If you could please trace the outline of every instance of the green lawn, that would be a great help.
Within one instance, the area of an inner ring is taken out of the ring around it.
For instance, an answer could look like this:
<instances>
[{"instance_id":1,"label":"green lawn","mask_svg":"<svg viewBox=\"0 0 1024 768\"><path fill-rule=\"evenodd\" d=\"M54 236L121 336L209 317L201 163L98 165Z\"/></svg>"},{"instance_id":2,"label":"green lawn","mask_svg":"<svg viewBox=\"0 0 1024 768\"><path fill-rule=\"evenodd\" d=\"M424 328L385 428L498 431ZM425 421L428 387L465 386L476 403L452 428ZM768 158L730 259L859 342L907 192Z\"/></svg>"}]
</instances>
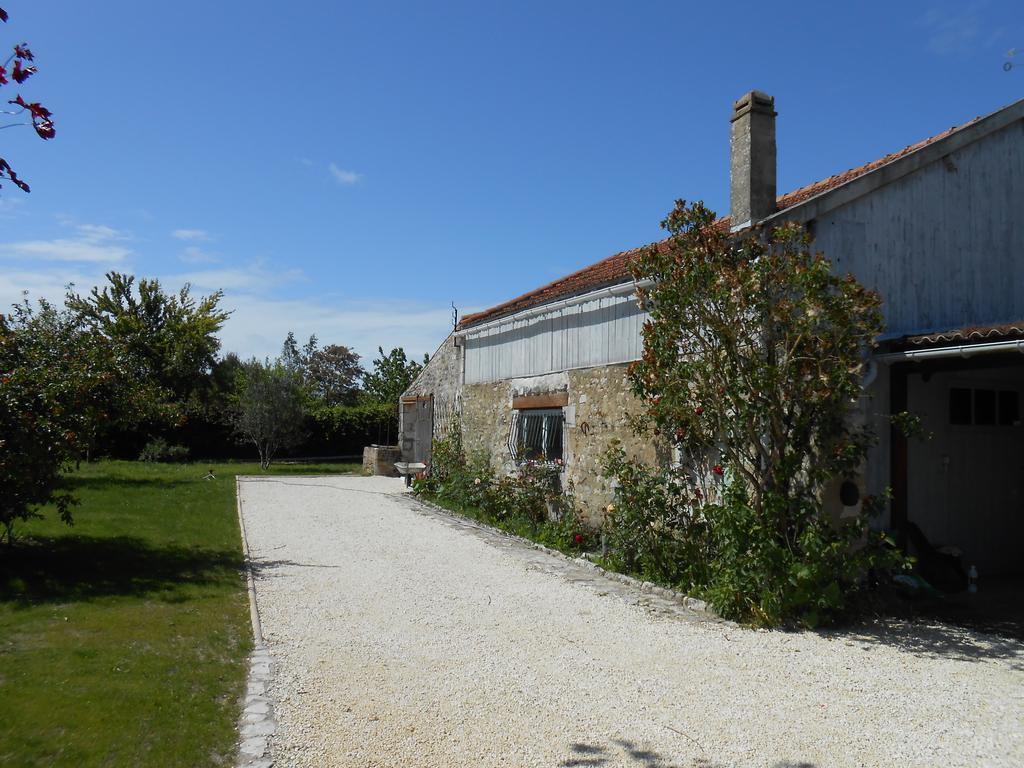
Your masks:
<instances>
[{"instance_id":1,"label":"green lawn","mask_svg":"<svg viewBox=\"0 0 1024 768\"><path fill-rule=\"evenodd\" d=\"M74 508L75 526L68 528L48 509L44 518L20 527L20 541L10 549L0 548L0 766L231 766L234 759L235 731L244 684L246 656L252 644L236 509L234 475L261 473L257 464L164 465L106 461L82 467L68 478L82 503ZM275 465L270 473L309 474L359 470L358 465ZM202 480L210 465L216 468L217 480Z\"/></svg>"}]
</instances>

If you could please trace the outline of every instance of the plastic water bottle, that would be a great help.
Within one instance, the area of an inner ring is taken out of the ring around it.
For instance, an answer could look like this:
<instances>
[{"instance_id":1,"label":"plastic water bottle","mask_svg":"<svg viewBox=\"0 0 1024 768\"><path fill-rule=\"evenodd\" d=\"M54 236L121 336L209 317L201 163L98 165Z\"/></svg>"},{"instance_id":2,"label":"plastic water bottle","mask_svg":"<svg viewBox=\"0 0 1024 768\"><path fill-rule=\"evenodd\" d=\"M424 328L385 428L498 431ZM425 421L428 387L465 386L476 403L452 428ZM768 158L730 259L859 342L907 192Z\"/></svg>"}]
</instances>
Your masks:
<instances>
[{"instance_id":1,"label":"plastic water bottle","mask_svg":"<svg viewBox=\"0 0 1024 768\"><path fill-rule=\"evenodd\" d=\"M978 572L975 565L972 564L969 569L968 574L968 593L977 593L978 589Z\"/></svg>"}]
</instances>

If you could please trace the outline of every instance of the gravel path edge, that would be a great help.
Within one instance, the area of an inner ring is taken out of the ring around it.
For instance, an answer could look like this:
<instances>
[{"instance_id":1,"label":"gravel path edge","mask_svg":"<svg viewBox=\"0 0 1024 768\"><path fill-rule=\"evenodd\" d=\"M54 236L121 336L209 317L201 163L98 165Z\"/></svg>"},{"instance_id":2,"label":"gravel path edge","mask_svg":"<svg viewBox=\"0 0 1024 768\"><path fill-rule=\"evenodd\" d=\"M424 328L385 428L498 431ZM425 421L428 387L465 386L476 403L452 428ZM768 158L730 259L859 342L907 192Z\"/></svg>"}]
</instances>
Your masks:
<instances>
[{"instance_id":1,"label":"gravel path edge","mask_svg":"<svg viewBox=\"0 0 1024 768\"><path fill-rule=\"evenodd\" d=\"M249 657L249 667L246 692L238 726L239 736L237 768L271 768L273 761L270 757L269 739L276 731L276 722L273 712L273 705L267 694L267 688L271 679L272 669L271 655L262 632L251 557L242 510L241 478L236 476L236 504L246 577L251 623L255 647Z\"/></svg>"},{"instance_id":2,"label":"gravel path edge","mask_svg":"<svg viewBox=\"0 0 1024 768\"><path fill-rule=\"evenodd\" d=\"M574 557L562 552L521 536L508 532L446 508L419 496L408 494L404 498L464 527L476 528L492 535L509 539L569 563L590 569L607 579L635 589L643 594L653 594L676 603L683 607L704 617L724 621L705 601L666 587L605 568L582 556Z\"/></svg>"}]
</instances>

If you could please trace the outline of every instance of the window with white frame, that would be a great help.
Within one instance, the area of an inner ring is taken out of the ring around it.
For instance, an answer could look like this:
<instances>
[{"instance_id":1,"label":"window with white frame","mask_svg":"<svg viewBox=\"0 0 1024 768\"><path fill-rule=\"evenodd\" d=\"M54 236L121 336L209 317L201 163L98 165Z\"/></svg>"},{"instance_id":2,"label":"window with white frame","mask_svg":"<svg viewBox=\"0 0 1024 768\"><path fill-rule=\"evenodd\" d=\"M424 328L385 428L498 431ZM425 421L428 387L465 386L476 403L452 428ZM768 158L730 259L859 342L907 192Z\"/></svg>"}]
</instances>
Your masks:
<instances>
[{"instance_id":1,"label":"window with white frame","mask_svg":"<svg viewBox=\"0 0 1024 768\"><path fill-rule=\"evenodd\" d=\"M513 415L508 444L511 455L518 462L532 461L549 462L560 462L564 459L563 438L564 415L561 408L518 409Z\"/></svg>"}]
</instances>

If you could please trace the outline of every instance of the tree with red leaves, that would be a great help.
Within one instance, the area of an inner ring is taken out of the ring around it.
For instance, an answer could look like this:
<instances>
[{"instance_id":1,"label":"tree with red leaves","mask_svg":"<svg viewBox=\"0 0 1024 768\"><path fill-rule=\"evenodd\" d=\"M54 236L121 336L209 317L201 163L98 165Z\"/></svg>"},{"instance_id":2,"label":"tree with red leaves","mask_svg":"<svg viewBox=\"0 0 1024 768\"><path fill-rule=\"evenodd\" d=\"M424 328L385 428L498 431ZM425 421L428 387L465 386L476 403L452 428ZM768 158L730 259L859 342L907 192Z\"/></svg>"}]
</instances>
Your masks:
<instances>
[{"instance_id":1,"label":"tree with red leaves","mask_svg":"<svg viewBox=\"0 0 1024 768\"><path fill-rule=\"evenodd\" d=\"M0 129L22 125L31 125L39 137L45 140L54 139L55 130L51 112L40 103L27 101L19 93L14 99L10 99L7 103L17 108L12 110L0 110L0 114L18 117L27 115L31 122L13 122L0 126ZM35 57L25 42L13 46L13 52L0 67L0 86L7 85L12 78L18 85L22 84L38 70L32 63ZM30 191L29 185L21 179L5 159L0 156L0 178L8 179L26 193ZM0 21L8 22L8 13L0 7Z\"/></svg>"}]
</instances>

